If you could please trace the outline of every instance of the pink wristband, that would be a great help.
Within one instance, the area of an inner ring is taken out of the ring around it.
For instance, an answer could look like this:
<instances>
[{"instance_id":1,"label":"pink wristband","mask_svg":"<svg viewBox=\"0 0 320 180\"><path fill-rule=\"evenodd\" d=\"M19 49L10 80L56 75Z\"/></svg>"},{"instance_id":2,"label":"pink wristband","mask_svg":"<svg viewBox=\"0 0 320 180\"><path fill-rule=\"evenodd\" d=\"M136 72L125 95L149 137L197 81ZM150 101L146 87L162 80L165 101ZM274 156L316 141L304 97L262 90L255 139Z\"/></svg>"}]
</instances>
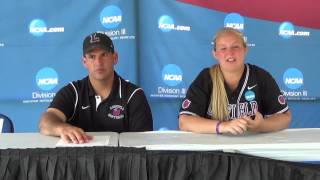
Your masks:
<instances>
[{"instance_id":1,"label":"pink wristband","mask_svg":"<svg viewBox=\"0 0 320 180\"><path fill-rule=\"evenodd\" d=\"M222 122L223 121L218 121L216 125L216 134L221 134L220 129L219 130L220 125Z\"/></svg>"}]
</instances>

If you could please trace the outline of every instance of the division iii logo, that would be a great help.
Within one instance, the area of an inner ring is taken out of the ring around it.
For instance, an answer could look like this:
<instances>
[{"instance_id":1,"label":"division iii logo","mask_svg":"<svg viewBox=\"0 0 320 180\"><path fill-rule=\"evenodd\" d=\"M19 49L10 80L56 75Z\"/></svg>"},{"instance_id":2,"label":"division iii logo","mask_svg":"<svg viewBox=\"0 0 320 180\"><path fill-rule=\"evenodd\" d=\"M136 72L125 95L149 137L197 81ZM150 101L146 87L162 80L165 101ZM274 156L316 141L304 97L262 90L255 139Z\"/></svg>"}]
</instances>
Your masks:
<instances>
[{"instance_id":1,"label":"division iii logo","mask_svg":"<svg viewBox=\"0 0 320 180\"><path fill-rule=\"evenodd\" d=\"M162 78L165 84L167 84L169 86L176 86L182 82L182 75L183 77L182 71L179 66L178 66L174 64L169 64L165 66L162 71Z\"/></svg>"},{"instance_id":2,"label":"division iii logo","mask_svg":"<svg viewBox=\"0 0 320 180\"><path fill-rule=\"evenodd\" d=\"M108 6L103 9L100 14L100 21L103 26L107 29L109 29L116 28L122 21L122 12L120 8L116 6L112 5L110 6Z\"/></svg>"},{"instance_id":3,"label":"division iii logo","mask_svg":"<svg viewBox=\"0 0 320 180\"><path fill-rule=\"evenodd\" d=\"M230 27L236 29L240 31L243 31L244 29L244 19L240 14L236 13L232 13L228 14L225 18L224 23L224 27Z\"/></svg>"},{"instance_id":4,"label":"division iii logo","mask_svg":"<svg viewBox=\"0 0 320 180\"><path fill-rule=\"evenodd\" d=\"M46 67L39 70L36 76L36 81L37 85L40 89L45 91L49 91L53 89L57 86L58 82L58 76L57 72L53 69L48 67Z\"/></svg>"},{"instance_id":5,"label":"division iii logo","mask_svg":"<svg viewBox=\"0 0 320 180\"><path fill-rule=\"evenodd\" d=\"M295 68L290 68L286 70L283 76L283 80L285 85L290 89L291 89L295 90L300 88L303 84L303 75L301 71Z\"/></svg>"}]
</instances>

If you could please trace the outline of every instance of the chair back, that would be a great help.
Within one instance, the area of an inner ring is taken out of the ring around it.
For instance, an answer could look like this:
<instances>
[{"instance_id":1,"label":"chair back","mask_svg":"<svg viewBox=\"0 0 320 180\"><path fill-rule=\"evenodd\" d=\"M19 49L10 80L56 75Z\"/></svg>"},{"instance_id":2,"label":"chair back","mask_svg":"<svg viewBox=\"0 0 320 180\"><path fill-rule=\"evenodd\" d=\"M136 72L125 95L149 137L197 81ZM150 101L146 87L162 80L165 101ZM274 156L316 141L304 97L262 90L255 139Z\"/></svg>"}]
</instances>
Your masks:
<instances>
[{"instance_id":1,"label":"chair back","mask_svg":"<svg viewBox=\"0 0 320 180\"><path fill-rule=\"evenodd\" d=\"M0 133L13 133L14 131L14 127L12 122L10 118L5 115L1 114L0 115Z\"/></svg>"}]
</instances>

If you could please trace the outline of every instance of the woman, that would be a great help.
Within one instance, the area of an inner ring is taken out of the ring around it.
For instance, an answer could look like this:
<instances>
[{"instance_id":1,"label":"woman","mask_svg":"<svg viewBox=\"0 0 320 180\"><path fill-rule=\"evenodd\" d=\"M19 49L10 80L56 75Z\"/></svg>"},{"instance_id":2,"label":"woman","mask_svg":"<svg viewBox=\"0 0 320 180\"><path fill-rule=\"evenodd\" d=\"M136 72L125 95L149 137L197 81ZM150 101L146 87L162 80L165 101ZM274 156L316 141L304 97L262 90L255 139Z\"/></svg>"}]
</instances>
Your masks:
<instances>
[{"instance_id":1,"label":"woman","mask_svg":"<svg viewBox=\"0 0 320 180\"><path fill-rule=\"evenodd\" d=\"M249 64L244 64L245 57L247 52L247 46L242 33L232 28L222 28L216 35L214 41L214 47L212 53L219 63L209 68L205 68L192 83L182 104L179 115L179 126L181 130L202 133L223 133L242 134L247 131L262 132L268 132L277 131L288 127L291 120L291 114L284 97L275 81L269 73L259 67Z\"/></svg>"}]
</instances>

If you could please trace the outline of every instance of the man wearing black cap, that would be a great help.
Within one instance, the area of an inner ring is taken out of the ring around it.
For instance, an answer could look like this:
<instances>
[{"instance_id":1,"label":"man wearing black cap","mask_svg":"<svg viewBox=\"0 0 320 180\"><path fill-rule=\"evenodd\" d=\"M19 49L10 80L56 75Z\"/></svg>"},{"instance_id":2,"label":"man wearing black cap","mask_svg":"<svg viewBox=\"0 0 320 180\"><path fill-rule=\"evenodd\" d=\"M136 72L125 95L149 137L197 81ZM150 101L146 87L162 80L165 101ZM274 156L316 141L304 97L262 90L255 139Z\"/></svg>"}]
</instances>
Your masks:
<instances>
[{"instance_id":1,"label":"man wearing black cap","mask_svg":"<svg viewBox=\"0 0 320 180\"><path fill-rule=\"evenodd\" d=\"M42 116L39 123L40 133L47 135L60 136L65 142L80 143L84 143L89 141L92 137L84 132L103 131L123 132L136 131L151 131L153 128L152 116L150 108L145 95L142 89L133 84L122 79L114 70L114 66L118 61L118 55L114 48L112 41L107 35L100 33L93 33L85 38L83 44L83 64L88 71L88 76L81 80L75 81L70 83L58 91L46 112Z\"/></svg>"}]
</instances>

